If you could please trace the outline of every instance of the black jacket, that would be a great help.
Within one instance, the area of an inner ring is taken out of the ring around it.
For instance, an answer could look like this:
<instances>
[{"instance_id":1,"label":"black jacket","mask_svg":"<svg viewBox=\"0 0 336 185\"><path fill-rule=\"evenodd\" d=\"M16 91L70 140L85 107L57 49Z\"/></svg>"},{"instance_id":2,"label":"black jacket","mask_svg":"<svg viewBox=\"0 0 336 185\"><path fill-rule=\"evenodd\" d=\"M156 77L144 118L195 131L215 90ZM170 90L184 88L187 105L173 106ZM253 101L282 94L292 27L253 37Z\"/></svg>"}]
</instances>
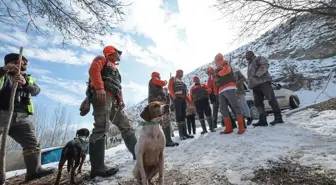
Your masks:
<instances>
[{"instance_id":1,"label":"black jacket","mask_svg":"<svg viewBox=\"0 0 336 185\"><path fill-rule=\"evenodd\" d=\"M31 84L28 81L28 76L30 75L24 74L23 75L25 78L27 83L23 86L19 85L17 88L14 105L14 112L27 112L27 106L28 106L30 102L31 96L36 96L40 93L40 89L35 83ZM0 109L3 110L9 110L10 97L14 82L10 77L3 69L4 68L0 67L0 80L2 77L3 81L4 79L2 87L0 89Z\"/></svg>"}]
</instances>

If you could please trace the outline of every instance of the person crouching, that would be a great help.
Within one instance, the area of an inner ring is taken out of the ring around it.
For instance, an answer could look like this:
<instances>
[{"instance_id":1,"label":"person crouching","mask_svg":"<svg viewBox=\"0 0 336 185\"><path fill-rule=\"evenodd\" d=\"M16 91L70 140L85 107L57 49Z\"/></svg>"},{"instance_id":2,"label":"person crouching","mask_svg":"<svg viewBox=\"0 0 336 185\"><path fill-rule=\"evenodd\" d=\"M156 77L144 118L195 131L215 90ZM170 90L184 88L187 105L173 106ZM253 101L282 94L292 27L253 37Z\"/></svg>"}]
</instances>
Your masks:
<instances>
[{"instance_id":1,"label":"person crouching","mask_svg":"<svg viewBox=\"0 0 336 185\"><path fill-rule=\"evenodd\" d=\"M211 132L215 132L213 125L211 111L211 109L209 101L209 94L211 93L211 89L208 88L206 84L201 84L200 81L199 77L195 76L193 79L194 85L190 90L190 101L195 103L196 111L203 130L200 134L204 134L207 133L207 129L205 125L204 113L206 115L206 119L209 125L210 130Z\"/></svg>"},{"instance_id":2,"label":"person crouching","mask_svg":"<svg viewBox=\"0 0 336 185\"><path fill-rule=\"evenodd\" d=\"M218 88L220 105L222 113L224 118L225 130L219 133L222 134L229 134L233 132L232 123L229 116L229 112L228 105L230 104L233 111L236 117L238 124L238 134L241 134L245 132L245 128L244 117L243 117L239 102L236 95L236 79L230 66L228 62L226 61L221 53L216 55L215 60L216 65L215 76L217 88Z\"/></svg>"}]
</instances>

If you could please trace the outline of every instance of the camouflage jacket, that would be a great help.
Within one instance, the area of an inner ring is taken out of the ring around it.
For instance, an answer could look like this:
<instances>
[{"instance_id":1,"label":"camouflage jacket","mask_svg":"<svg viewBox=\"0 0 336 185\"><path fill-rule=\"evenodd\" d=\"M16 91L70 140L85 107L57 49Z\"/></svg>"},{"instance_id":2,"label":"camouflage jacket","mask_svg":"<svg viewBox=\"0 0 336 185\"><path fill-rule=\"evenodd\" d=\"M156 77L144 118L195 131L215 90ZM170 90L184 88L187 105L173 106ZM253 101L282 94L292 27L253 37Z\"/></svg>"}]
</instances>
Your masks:
<instances>
[{"instance_id":1,"label":"camouflage jacket","mask_svg":"<svg viewBox=\"0 0 336 185\"><path fill-rule=\"evenodd\" d=\"M234 75L236 79L236 83L237 91L236 90L237 95L243 95L241 94L245 95L244 83L246 80L245 76L244 76L238 68L233 68Z\"/></svg>"},{"instance_id":2,"label":"camouflage jacket","mask_svg":"<svg viewBox=\"0 0 336 185\"><path fill-rule=\"evenodd\" d=\"M261 84L272 80L272 78L269 72L268 73L269 65L269 64L266 58L261 56L257 56L259 57L254 57L251 62L248 63L248 74L247 72L248 78L248 84L250 89L252 89L257 86Z\"/></svg>"}]
</instances>

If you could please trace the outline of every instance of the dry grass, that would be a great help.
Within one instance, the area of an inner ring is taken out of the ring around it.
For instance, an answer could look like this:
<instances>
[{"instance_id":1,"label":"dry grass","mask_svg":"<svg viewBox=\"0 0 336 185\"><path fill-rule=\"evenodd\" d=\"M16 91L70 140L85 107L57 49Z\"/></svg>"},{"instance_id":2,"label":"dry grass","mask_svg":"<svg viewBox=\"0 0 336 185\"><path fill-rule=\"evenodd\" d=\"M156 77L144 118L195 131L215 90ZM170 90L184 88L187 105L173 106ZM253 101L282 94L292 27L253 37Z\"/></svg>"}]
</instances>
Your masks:
<instances>
[{"instance_id":1,"label":"dry grass","mask_svg":"<svg viewBox=\"0 0 336 185\"><path fill-rule=\"evenodd\" d=\"M316 109L314 110L321 112L319 111L330 110L336 110L336 98L332 98L328 100L317 104L312 105L307 107L307 109L310 108Z\"/></svg>"},{"instance_id":2,"label":"dry grass","mask_svg":"<svg viewBox=\"0 0 336 185\"><path fill-rule=\"evenodd\" d=\"M54 174L32 181L28 183L24 183L24 179L25 177L26 176L22 175L8 179L6 185L50 185L54 184L57 174L57 170ZM78 175L75 177L76 185L79 185L89 181L90 179L90 177L89 172L84 171L80 174L76 174ZM64 167L62 174L61 180L60 181L60 185L70 185L70 173L67 172L65 168Z\"/></svg>"},{"instance_id":3,"label":"dry grass","mask_svg":"<svg viewBox=\"0 0 336 185\"><path fill-rule=\"evenodd\" d=\"M289 160L283 160L280 162L273 162L269 161L270 168L266 169L259 169L254 172L255 177L251 180L259 185L336 185L335 177L336 177L335 173L330 172L326 172L319 167L315 167L303 166L297 163L293 162Z\"/></svg>"},{"instance_id":4,"label":"dry grass","mask_svg":"<svg viewBox=\"0 0 336 185\"><path fill-rule=\"evenodd\" d=\"M217 174L219 173L212 169L206 168L201 168L185 171L187 170L176 169L176 168L173 170L169 170L165 171L164 182L165 185L203 185L207 184L216 185L232 185L224 175L219 175ZM119 182L119 185L134 185L135 180L128 180L130 181L125 181ZM156 177L153 182L157 185L158 180Z\"/></svg>"}]
</instances>

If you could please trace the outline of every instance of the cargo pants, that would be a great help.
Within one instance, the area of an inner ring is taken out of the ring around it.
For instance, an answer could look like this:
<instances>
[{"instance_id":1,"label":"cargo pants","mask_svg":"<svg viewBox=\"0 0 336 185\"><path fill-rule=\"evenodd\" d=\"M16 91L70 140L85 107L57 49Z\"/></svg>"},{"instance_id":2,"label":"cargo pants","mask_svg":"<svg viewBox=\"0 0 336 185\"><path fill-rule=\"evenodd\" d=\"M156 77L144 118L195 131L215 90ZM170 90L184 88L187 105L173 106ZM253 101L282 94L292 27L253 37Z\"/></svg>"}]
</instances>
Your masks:
<instances>
[{"instance_id":1,"label":"cargo pants","mask_svg":"<svg viewBox=\"0 0 336 185\"><path fill-rule=\"evenodd\" d=\"M29 153L35 151L40 151L40 146L37 141L37 139L35 135L35 129L33 121L31 116L27 113L15 113L14 111L13 115L10 128L8 134L11 138L12 138L23 147L23 153ZM0 111L0 135L2 135L5 126L7 125L9 117L9 111L1 110Z\"/></svg>"},{"instance_id":2,"label":"cargo pants","mask_svg":"<svg viewBox=\"0 0 336 185\"><path fill-rule=\"evenodd\" d=\"M242 114L241 106L236 95L236 91L235 89L232 89L224 91L219 94L219 99L221 112L224 118L225 117L229 117L230 115L229 109L228 106L231 105L231 108L235 115L237 116Z\"/></svg>"},{"instance_id":3,"label":"cargo pants","mask_svg":"<svg viewBox=\"0 0 336 185\"><path fill-rule=\"evenodd\" d=\"M121 133L123 139L127 141L127 138L132 136L135 134L135 130L133 128L131 124L131 121L127 116L123 109L119 107L115 98L109 95L106 95L106 97L105 102L102 102L98 101L95 94L93 94L90 100L90 101L93 106L93 111L94 121L95 121L90 140L93 141L100 139L104 139L105 137L105 133L108 132L109 127L110 129L110 124L112 124L116 125Z\"/></svg>"}]
</instances>

